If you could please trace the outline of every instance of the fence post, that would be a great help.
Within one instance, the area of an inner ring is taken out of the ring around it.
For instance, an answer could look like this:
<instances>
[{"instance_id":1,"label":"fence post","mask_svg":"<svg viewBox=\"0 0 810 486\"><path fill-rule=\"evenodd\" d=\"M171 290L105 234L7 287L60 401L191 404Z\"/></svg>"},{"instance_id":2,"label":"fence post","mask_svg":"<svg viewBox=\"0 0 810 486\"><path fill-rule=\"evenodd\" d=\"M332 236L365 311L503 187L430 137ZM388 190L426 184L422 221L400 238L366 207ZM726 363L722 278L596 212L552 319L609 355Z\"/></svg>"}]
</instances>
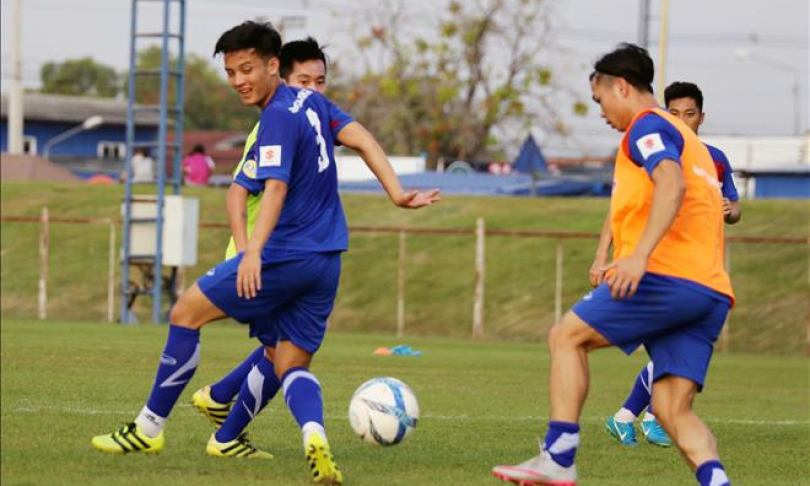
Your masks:
<instances>
[{"instance_id":1,"label":"fence post","mask_svg":"<svg viewBox=\"0 0 810 486\"><path fill-rule=\"evenodd\" d=\"M483 317L484 303L485 277L485 224L483 218L478 218L476 225L476 245L475 268L475 285L474 296L473 319L473 329L472 331L473 339L479 339L483 337L484 329Z\"/></svg>"},{"instance_id":2,"label":"fence post","mask_svg":"<svg viewBox=\"0 0 810 486\"><path fill-rule=\"evenodd\" d=\"M406 268L406 232L402 229L399 233L398 268L398 283L397 306L397 330L396 332L397 338L402 338L404 334L405 320L405 295L406 277L405 272Z\"/></svg>"},{"instance_id":3,"label":"fence post","mask_svg":"<svg viewBox=\"0 0 810 486\"><path fill-rule=\"evenodd\" d=\"M109 219L109 237L108 260L108 280L107 313L107 318L108 322L113 322L114 318L114 304L115 282L115 256L116 252L115 247L116 234L115 223L113 219Z\"/></svg>"},{"instance_id":4,"label":"fence post","mask_svg":"<svg viewBox=\"0 0 810 486\"><path fill-rule=\"evenodd\" d=\"M563 291L562 287L563 281L563 247L561 238L556 240L556 260L555 283L555 323L560 322L562 315L562 295Z\"/></svg>"},{"instance_id":5,"label":"fence post","mask_svg":"<svg viewBox=\"0 0 810 486\"><path fill-rule=\"evenodd\" d=\"M39 246L40 260L40 275L38 285L38 315L39 319L47 319L47 289L48 271L49 249L49 215L47 207L43 207L41 213L41 226Z\"/></svg>"},{"instance_id":6,"label":"fence post","mask_svg":"<svg viewBox=\"0 0 810 486\"><path fill-rule=\"evenodd\" d=\"M730 318L731 312L726 316L726 320L722 329L720 339L720 352L725 353L729 351L730 327ZM726 272L730 275L731 273L731 254L729 241L725 240L724 243L724 264Z\"/></svg>"}]
</instances>

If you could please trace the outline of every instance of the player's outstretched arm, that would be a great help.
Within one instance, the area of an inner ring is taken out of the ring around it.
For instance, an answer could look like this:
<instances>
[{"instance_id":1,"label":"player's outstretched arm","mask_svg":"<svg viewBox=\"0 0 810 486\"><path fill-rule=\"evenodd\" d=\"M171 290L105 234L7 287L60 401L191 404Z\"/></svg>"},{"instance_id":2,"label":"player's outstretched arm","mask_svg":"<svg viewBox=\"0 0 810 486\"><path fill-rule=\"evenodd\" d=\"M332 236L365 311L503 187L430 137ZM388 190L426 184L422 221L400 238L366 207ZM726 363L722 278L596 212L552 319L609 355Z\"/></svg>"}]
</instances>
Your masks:
<instances>
[{"instance_id":1,"label":"player's outstretched arm","mask_svg":"<svg viewBox=\"0 0 810 486\"><path fill-rule=\"evenodd\" d=\"M633 253L629 256L615 261L605 268L605 270L614 270L607 280L614 298L630 297L634 295L639 283L645 272L648 259L655 247L674 221L680 209L686 189L686 184L680 163L670 159L664 159L656 166L651 175L653 181L655 185L647 223Z\"/></svg>"},{"instance_id":2,"label":"player's outstretched arm","mask_svg":"<svg viewBox=\"0 0 810 486\"><path fill-rule=\"evenodd\" d=\"M277 223L287 194L287 184L283 181L272 179L266 179L264 194L261 200L253 232L247 242L242 260L239 265L237 279L237 293L240 297L253 298L261 288L261 253Z\"/></svg>"},{"instance_id":3,"label":"player's outstretched arm","mask_svg":"<svg viewBox=\"0 0 810 486\"><path fill-rule=\"evenodd\" d=\"M237 252L244 251L247 243L247 211L246 213L247 205L248 190L238 184L231 183L226 196L226 206L229 223Z\"/></svg>"},{"instance_id":4,"label":"player's outstretched arm","mask_svg":"<svg viewBox=\"0 0 810 486\"><path fill-rule=\"evenodd\" d=\"M439 190L421 191L414 190L405 192L384 151L370 132L358 122L354 121L348 124L338 133L337 140L345 146L357 151L366 164L380 182L394 204L400 207L414 209L430 205L440 200Z\"/></svg>"}]
</instances>

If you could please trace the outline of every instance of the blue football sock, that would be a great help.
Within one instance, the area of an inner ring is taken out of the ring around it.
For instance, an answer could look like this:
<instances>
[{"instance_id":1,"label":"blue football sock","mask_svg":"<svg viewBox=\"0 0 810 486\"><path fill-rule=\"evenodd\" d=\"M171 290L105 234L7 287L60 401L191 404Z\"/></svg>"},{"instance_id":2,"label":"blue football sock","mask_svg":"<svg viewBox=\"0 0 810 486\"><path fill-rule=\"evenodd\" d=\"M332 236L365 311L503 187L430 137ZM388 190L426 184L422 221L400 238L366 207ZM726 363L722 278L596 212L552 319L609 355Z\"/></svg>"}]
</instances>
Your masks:
<instances>
[{"instance_id":1,"label":"blue football sock","mask_svg":"<svg viewBox=\"0 0 810 486\"><path fill-rule=\"evenodd\" d=\"M653 365L651 361L647 366L641 370L636 379L630 394L622 407L632 412L637 417L644 409L650 405L650 401L652 386L652 377Z\"/></svg>"},{"instance_id":2,"label":"blue football sock","mask_svg":"<svg viewBox=\"0 0 810 486\"><path fill-rule=\"evenodd\" d=\"M574 423L551 421L544 441L543 450L548 451L555 463L565 467L570 467L574 462L577 448L579 444L579 425Z\"/></svg>"},{"instance_id":3,"label":"blue football sock","mask_svg":"<svg viewBox=\"0 0 810 486\"><path fill-rule=\"evenodd\" d=\"M282 382L285 400L288 407L299 425L306 434L313 426L317 429L323 430L323 403L320 384L314 375L305 368L292 368L285 373Z\"/></svg>"},{"instance_id":4,"label":"blue football sock","mask_svg":"<svg viewBox=\"0 0 810 486\"><path fill-rule=\"evenodd\" d=\"M696 478L701 486L731 486L731 482L726 475L723 465L717 460L712 460L704 463L696 470Z\"/></svg>"},{"instance_id":5,"label":"blue football sock","mask_svg":"<svg viewBox=\"0 0 810 486\"><path fill-rule=\"evenodd\" d=\"M168 416L186 385L192 378L199 362L200 350L199 345L200 335L199 331L172 325L170 325L168 339L160 360L155 381L145 408L135 420L148 435L154 437L161 431Z\"/></svg>"},{"instance_id":6,"label":"blue football sock","mask_svg":"<svg viewBox=\"0 0 810 486\"><path fill-rule=\"evenodd\" d=\"M216 440L221 443L230 442L238 437L251 420L263 409L276 394L280 387L280 382L276 376L273 363L267 359L263 357L249 373L244 381L231 411L222 426L216 433Z\"/></svg>"},{"instance_id":7,"label":"blue football sock","mask_svg":"<svg viewBox=\"0 0 810 486\"><path fill-rule=\"evenodd\" d=\"M264 346L259 346L241 363L227 375L219 381L211 386L210 391L211 398L216 402L225 404L231 402L237 395L251 370L261 361L264 356Z\"/></svg>"}]
</instances>

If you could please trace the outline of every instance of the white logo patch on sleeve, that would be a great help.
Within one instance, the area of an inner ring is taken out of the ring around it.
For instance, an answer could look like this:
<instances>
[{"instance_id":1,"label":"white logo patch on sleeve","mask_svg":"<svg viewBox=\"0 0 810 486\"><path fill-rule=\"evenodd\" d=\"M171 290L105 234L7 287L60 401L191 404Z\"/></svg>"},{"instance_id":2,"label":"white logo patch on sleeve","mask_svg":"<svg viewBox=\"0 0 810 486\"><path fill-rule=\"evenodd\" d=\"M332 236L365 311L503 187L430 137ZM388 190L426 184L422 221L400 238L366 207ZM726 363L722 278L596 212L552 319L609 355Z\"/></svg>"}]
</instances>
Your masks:
<instances>
[{"instance_id":1,"label":"white logo patch on sleeve","mask_svg":"<svg viewBox=\"0 0 810 486\"><path fill-rule=\"evenodd\" d=\"M267 146L260 146L260 152L259 167L280 167L282 159L281 157L282 151L282 145L269 145Z\"/></svg>"},{"instance_id":2,"label":"white logo patch on sleeve","mask_svg":"<svg viewBox=\"0 0 810 486\"><path fill-rule=\"evenodd\" d=\"M243 162L242 171L249 179L256 179L256 171L257 169L255 160L251 159L249 159Z\"/></svg>"},{"instance_id":3,"label":"white logo patch on sleeve","mask_svg":"<svg viewBox=\"0 0 810 486\"><path fill-rule=\"evenodd\" d=\"M646 160L653 154L659 152L664 151L666 148L659 133L655 132L644 136L637 140L636 144L642 156Z\"/></svg>"}]
</instances>

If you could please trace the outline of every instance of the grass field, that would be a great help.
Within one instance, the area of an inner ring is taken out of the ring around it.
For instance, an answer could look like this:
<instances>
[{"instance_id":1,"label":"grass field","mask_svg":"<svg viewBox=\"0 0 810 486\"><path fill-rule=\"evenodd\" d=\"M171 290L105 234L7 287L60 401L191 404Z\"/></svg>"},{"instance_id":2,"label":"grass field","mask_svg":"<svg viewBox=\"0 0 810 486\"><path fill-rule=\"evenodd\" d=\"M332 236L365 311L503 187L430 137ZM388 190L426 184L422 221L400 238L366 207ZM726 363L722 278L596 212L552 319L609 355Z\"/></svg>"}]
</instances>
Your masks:
<instances>
[{"instance_id":1,"label":"grass field","mask_svg":"<svg viewBox=\"0 0 810 486\"><path fill-rule=\"evenodd\" d=\"M730 316L730 350L758 353L800 355L806 352L808 301L808 245L731 244L732 279L739 302ZM344 195L343 200L350 226L400 226L418 228L474 228L476 219L483 216L489 229L597 232L607 211L608 199L574 198L447 197L437 206L419 211L405 211L395 208L382 196ZM554 319L555 239L488 237L486 243L487 268L484 315L486 336L497 339L542 341ZM408 335L462 337L470 336L473 303L475 242L472 236L409 235L407 240L405 329ZM336 330L393 333L396 327L397 265L397 235L372 235L355 232L344 260L340 291L331 323ZM106 318L108 228L104 226L51 224L49 315L65 319L98 320ZM3 216L38 216L42 206L48 206L52 218L117 218L123 188L71 184L2 182L0 194ZM38 265L38 224L3 223L0 297L3 317L36 317ZM727 229L730 235L807 238L810 233L810 215L807 201L743 201L743 222ZM565 240L564 245L563 307L568 308L588 291L587 272L592 260L597 240ZM188 284L221 260L229 231L205 228L199 235L199 264L187 270ZM202 221L225 223L224 190L217 188L186 188L183 193L200 199ZM150 317L148 298L141 300L140 317Z\"/></svg>"},{"instance_id":2,"label":"grass field","mask_svg":"<svg viewBox=\"0 0 810 486\"><path fill-rule=\"evenodd\" d=\"M166 451L157 456L107 456L90 449L90 436L109 431L134 417L146 398L165 339L166 327L149 325L129 326L69 321L39 321L5 317L1 326L2 485L254 485L301 486L310 484L302 452L299 431L282 401L276 398L250 428L256 442L273 452L277 459L268 462L213 459L204 455L204 446L213 428L186 403L194 389L218 378L253 348L244 328L229 323L215 324L203 330L201 366L168 423ZM407 343L425 352L422 358L378 357L371 354L377 346L397 344L388 336L331 332L313 367L324 387L328 431L334 451L350 486L410 485L500 485L488 472L497 463L520 461L536 453L536 440L541 436L548 416L547 393L549 357L541 343L476 342L435 338L409 339ZM730 354L715 359L704 394L698 398L697 409L715 431L725 464L735 485L810 485L810 387L807 359ZM645 357L640 353L628 358L612 350L593 356L591 398L584 411L582 443L578 459L583 486L681 486L695 483L676 451L654 448L644 443L633 449L623 449L603 434L603 420L619 406ZM349 398L357 385L374 376L395 376L412 385L419 399L423 415L416 432L398 447L374 447L353 436L346 416Z\"/></svg>"}]
</instances>

